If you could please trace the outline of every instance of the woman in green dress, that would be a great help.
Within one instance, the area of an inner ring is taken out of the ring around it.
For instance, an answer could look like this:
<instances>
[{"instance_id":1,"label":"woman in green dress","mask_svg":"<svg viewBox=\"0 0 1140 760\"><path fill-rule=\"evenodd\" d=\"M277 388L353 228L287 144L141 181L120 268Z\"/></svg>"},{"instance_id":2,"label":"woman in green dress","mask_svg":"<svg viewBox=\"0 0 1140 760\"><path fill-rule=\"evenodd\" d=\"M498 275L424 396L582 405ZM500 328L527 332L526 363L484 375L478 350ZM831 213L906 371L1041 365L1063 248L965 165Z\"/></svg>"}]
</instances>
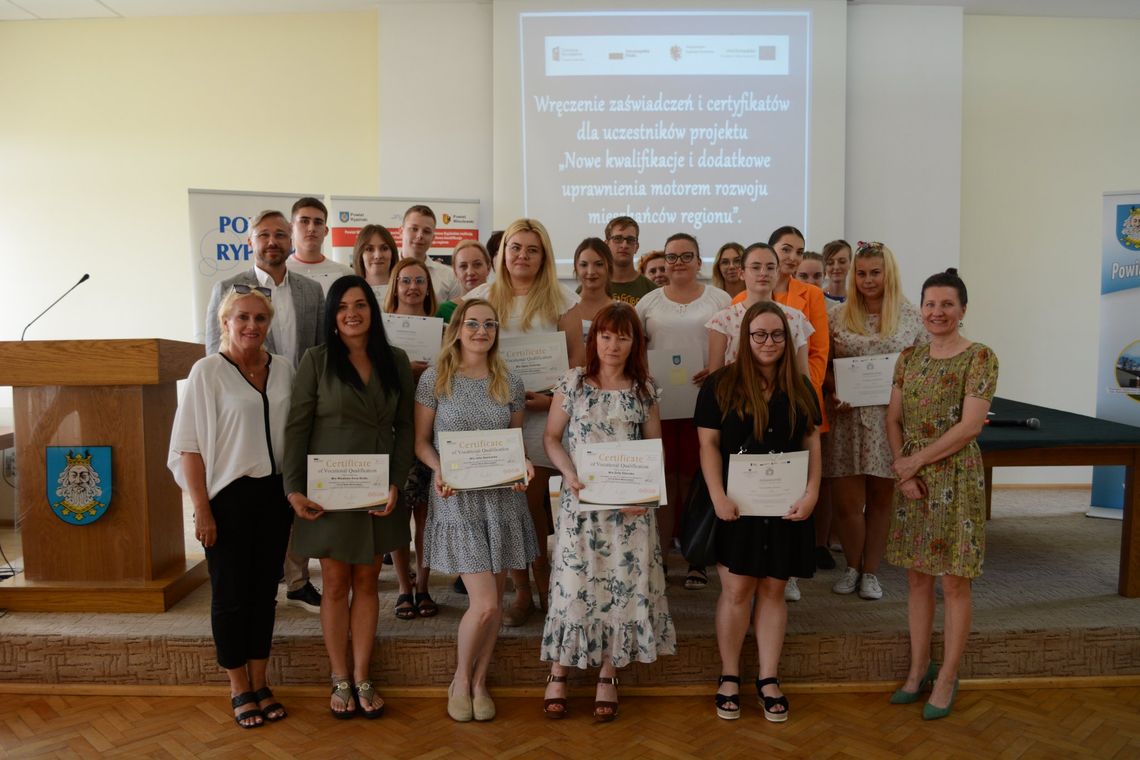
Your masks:
<instances>
[{"instance_id":1,"label":"woman in green dress","mask_svg":"<svg viewBox=\"0 0 1140 760\"><path fill-rule=\"evenodd\" d=\"M300 556L320 558L324 587L321 609L322 631L332 670L331 713L340 720L358 713L368 718L380 717L384 703L373 687L368 673L378 616L377 582L382 554L410 544L409 517L406 505L397 504L398 485L405 481L413 459L413 390L410 365L405 352L389 345L383 330L380 309L369 283L357 276L344 276L332 284L327 297L323 330L324 344L306 351L297 371L286 432L285 491L297 517L293 545ZM307 454L389 454L389 501L382 512L328 512L306 496ZM350 681L346 657L351 634L353 671Z\"/></svg>"},{"instance_id":2,"label":"woman in green dress","mask_svg":"<svg viewBox=\"0 0 1140 760\"><path fill-rule=\"evenodd\" d=\"M887 559L894 564L907 568L910 665L906 683L890 697L893 704L914 703L927 687L932 693L922 712L925 720L948 716L958 687L958 670L971 625L971 580L980 575L984 552L984 475L982 457L975 439L983 427L997 384L998 361L991 349L959 333L967 302L967 289L953 268L928 278L922 287L921 316L932 341L904 350L897 361L887 417L887 434L898 484L891 519ZM935 607L935 576L941 576L944 604L944 661L940 669L931 659L930 647Z\"/></svg>"}]
</instances>

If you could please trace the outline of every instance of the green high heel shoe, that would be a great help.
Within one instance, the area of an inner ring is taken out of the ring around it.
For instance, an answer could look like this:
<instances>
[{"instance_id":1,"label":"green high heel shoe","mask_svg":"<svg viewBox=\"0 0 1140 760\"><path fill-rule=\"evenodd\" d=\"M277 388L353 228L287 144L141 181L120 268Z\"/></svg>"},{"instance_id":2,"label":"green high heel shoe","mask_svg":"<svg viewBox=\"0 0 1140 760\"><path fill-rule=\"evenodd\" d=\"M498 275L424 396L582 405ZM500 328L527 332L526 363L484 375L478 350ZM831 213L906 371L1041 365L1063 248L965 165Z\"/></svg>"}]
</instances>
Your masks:
<instances>
[{"instance_id":1,"label":"green high heel shoe","mask_svg":"<svg viewBox=\"0 0 1140 760\"><path fill-rule=\"evenodd\" d=\"M889 700L890 704L910 704L917 701L922 692L932 687L933 682L937 676L938 670L938 665L933 661L929 663L927 671L921 680L918 689L912 693L901 688L897 689L891 696Z\"/></svg>"},{"instance_id":2,"label":"green high heel shoe","mask_svg":"<svg viewBox=\"0 0 1140 760\"><path fill-rule=\"evenodd\" d=\"M940 708L932 705L929 701L924 705L923 712L923 720L935 720L943 718L950 714L954 700L958 691L959 683L958 679L955 680L950 700L944 708Z\"/></svg>"}]
</instances>

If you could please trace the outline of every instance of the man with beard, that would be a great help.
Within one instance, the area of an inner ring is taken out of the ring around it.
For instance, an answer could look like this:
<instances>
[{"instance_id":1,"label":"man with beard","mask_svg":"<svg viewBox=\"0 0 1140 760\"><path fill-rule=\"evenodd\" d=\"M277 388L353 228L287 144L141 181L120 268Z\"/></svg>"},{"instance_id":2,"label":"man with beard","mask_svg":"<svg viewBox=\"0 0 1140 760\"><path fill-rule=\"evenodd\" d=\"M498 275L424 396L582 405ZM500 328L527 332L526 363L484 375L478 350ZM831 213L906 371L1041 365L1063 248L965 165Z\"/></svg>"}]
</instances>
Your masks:
<instances>
[{"instance_id":1,"label":"man with beard","mask_svg":"<svg viewBox=\"0 0 1140 760\"><path fill-rule=\"evenodd\" d=\"M270 353L285 356L296 369L305 351L321 342L321 325L324 309L324 292L320 284L309 278L289 272L286 263L292 246L289 220L278 210L261 211L251 221L248 241L254 256L255 267L219 283L213 287L206 314L207 353L216 353L220 348L221 328L218 318L218 308L225 295L236 286L264 289L270 296L274 312L265 346ZM285 561L284 572L288 602L313 612L319 612L321 595L309 580L308 559L294 556L291 538Z\"/></svg>"}]
</instances>

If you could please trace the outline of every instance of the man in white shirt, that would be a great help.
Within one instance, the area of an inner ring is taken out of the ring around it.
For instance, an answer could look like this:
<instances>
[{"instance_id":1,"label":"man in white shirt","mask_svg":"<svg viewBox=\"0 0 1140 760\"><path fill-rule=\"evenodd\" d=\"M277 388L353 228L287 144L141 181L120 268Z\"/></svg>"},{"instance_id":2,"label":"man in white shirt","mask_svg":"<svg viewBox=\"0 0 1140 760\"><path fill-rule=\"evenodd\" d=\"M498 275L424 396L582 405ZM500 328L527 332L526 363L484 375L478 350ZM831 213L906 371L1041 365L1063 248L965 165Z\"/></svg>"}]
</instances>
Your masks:
<instances>
[{"instance_id":1,"label":"man in white shirt","mask_svg":"<svg viewBox=\"0 0 1140 760\"><path fill-rule=\"evenodd\" d=\"M305 197L298 200L292 207L292 237L294 252L286 261L288 268L319 283L326 295L333 282L341 276L354 274L353 269L324 256L321 249L329 230L327 224L327 209L323 202L314 197Z\"/></svg>"},{"instance_id":2,"label":"man in white shirt","mask_svg":"<svg viewBox=\"0 0 1140 760\"><path fill-rule=\"evenodd\" d=\"M255 267L214 285L206 314L207 353L215 353L219 350L221 329L218 319L218 308L223 298L236 284L267 288L271 293L274 315L266 341L266 351L285 357L296 368L305 350L322 342L321 328L324 311L324 292L318 283L303 276L291 276L286 264L292 246L289 222L280 211L270 210L261 212L251 220L248 242L254 257ZM287 601L313 612L320 612L320 594L309 580L308 561L293 554L291 538L284 566Z\"/></svg>"},{"instance_id":3,"label":"man in white shirt","mask_svg":"<svg viewBox=\"0 0 1140 760\"><path fill-rule=\"evenodd\" d=\"M401 228L401 258L414 258L427 264L432 281L438 304L457 298L461 294L461 289L455 276L450 267L430 259L427 254L431 247L437 223L435 215L431 208L425 205L414 205L405 212Z\"/></svg>"}]
</instances>

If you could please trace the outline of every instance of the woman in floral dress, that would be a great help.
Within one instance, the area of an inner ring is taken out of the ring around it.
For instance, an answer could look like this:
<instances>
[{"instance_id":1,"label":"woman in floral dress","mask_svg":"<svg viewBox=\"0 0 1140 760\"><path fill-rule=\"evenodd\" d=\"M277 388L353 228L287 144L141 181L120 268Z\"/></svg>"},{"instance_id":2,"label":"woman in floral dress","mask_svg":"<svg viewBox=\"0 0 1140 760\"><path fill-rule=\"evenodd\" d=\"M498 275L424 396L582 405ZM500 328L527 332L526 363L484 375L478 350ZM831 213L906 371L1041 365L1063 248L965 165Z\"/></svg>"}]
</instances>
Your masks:
<instances>
[{"instance_id":1,"label":"woman in floral dress","mask_svg":"<svg viewBox=\"0 0 1140 760\"><path fill-rule=\"evenodd\" d=\"M600 667L593 718L605 722L617 716L617 670L634 661L647 663L675 652L675 632L665 596L664 569L654 510L631 509L578 512L572 496L582 488L575 467L574 452L583 443L660 438L658 391L647 373L644 335L636 311L622 303L615 303L596 314L589 334L586 367L570 369L555 391L545 432L545 450L564 478L556 525L556 543L552 559L550 602L542 638L541 659L552 662L543 709L548 718L563 718L566 713L566 675L568 667ZM563 433L568 432L569 452L562 445Z\"/></svg>"},{"instance_id":2,"label":"woman in floral dress","mask_svg":"<svg viewBox=\"0 0 1140 760\"><path fill-rule=\"evenodd\" d=\"M999 364L992 350L963 336L959 331L967 306L967 289L953 268L928 278L922 288L921 313L932 342L905 350L897 362L887 419L887 431L898 486L891 519L887 560L907 569L911 665L905 683L890 699L895 704L914 703L926 687L932 691L923 711L924 720L948 716L958 685L958 669L971 626L971 580L980 575L984 552L984 469L976 438L981 431L996 388ZM930 649L935 605L934 576L941 576L944 604L944 661L940 669L931 659Z\"/></svg>"}]
</instances>

